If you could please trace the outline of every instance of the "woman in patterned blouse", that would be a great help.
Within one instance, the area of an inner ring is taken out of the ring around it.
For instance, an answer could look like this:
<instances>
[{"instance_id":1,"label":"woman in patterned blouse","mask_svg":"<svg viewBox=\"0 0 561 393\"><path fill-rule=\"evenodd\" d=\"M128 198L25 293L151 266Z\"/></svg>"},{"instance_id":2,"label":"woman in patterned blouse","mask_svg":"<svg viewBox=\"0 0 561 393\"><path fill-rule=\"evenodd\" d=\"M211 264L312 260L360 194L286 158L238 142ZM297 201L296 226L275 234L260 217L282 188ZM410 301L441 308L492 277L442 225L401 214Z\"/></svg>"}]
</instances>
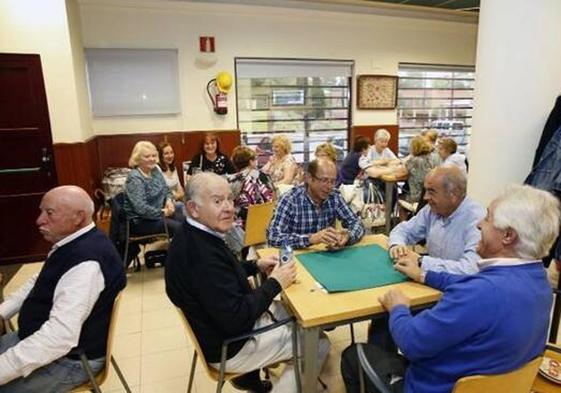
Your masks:
<instances>
[{"instance_id":1,"label":"woman in patterned blouse","mask_svg":"<svg viewBox=\"0 0 561 393\"><path fill-rule=\"evenodd\" d=\"M190 167L187 173L190 176L199 172L211 171L219 175L232 174L236 172L234 167L229 158L220 152L220 143L217 135L213 133L206 133L201 143L200 152L192 158Z\"/></svg>"},{"instance_id":2,"label":"woman in patterned blouse","mask_svg":"<svg viewBox=\"0 0 561 393\"><path fill-rule=\"evenodd\" d=\"M130 221L130 230L133 235L143 235L164 232L166 223L171 237L181 226L181 212L177 212L173 200L173 196L166 183L161 171L157 166L158 162L158 153L155 146L150 141L138 141L134 147L129 162L129 166L134 169L129 173L125 185L125 196L124 209L126 216Z\"/></svg>"},{"instance_id":3,"label":"woman in patterned blouse","mask_svg":"<svg viewBox=\"0 0 561 393\"><path fill-rule=\"evenodd\" d=\"M232 161L239 172L232 176L229 180L235 198L234 203L237 216L240 221L240 226L245 229L245 222L249 205L265 203L274 199L274 192L272 182L269 176L257 170L257 159L255 151L246 146L239 146L234 149L232 156Z\"/></svg>"},{"instance_id":4,"label":"woman in patterned blouse","mask_svg":"<svg viewBox=\"0 0 561 393\"><path fill-rule=\"evenodd\" d=\"M273 154L267 163L263 166L262 171L270 176L275 184L275 185L282 184L292 184L296 181L296 177L298 170L298 166L290 153L292 148L290 140L285 135L279 135L272 138L272 146Z\"/></svg>"}]
</instances>

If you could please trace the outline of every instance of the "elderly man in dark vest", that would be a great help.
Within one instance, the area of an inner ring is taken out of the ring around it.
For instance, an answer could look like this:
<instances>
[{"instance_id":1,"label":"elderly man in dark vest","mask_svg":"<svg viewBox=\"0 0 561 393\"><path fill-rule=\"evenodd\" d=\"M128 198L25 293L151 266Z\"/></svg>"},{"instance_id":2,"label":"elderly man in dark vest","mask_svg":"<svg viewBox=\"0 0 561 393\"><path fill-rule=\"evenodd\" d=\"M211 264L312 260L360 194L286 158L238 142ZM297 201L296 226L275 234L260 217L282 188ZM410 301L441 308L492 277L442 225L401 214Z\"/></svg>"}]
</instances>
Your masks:
<instances>
[{"instance_id":1,"label":"elderly man in dark vest","mask_svg":"<svg viewBox=\"0 0 561 393\"><path fill-rule=\"evenodd\" d=\"M41 202L37 226L44 238L53 244L43 268L0 306L0 333L4 333L4 322L19 312L18 331L0 336L0 392L65 392L86 381L87 376L74 349L79 348L84 352L95 374L104 366L109 324L114 300L127 283L122 262L116 250L106 236L96 228L92 221L94 208L93 201L83 189L75 186L61 186L46 193Z\"/></svg>"}]
</instances>

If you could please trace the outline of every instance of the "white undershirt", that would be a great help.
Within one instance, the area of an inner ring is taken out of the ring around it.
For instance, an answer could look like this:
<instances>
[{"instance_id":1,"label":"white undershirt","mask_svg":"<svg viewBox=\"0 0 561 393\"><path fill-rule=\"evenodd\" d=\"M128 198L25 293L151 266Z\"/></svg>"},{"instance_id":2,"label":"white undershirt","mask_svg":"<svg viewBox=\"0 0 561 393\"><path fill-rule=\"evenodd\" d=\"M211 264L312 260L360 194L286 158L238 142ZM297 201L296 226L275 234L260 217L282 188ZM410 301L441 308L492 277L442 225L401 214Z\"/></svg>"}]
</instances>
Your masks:
<instances>
[{"instance_id":1,"label":"white undershirt","mask_svg":"<svg viewBox=\"0 0 561 393\"><path fill-rule=\"evenodd\" d=\"M53 304L49 318L37 331L0 355L0 385L5 384L16 378L29 375L33 371L54 361L66 355L78 344L82 326L89 315L105 286L104 279L99 263L91 259L78 264L63 275L58 282L54 291ZM0 315L5 319L9 319L17 313L33 287L38 276L37 273L0 305ZM83 235L95 227L92 223L54 244L50 251L49 256L58 248Z\"/></svg>"}]
</instances>

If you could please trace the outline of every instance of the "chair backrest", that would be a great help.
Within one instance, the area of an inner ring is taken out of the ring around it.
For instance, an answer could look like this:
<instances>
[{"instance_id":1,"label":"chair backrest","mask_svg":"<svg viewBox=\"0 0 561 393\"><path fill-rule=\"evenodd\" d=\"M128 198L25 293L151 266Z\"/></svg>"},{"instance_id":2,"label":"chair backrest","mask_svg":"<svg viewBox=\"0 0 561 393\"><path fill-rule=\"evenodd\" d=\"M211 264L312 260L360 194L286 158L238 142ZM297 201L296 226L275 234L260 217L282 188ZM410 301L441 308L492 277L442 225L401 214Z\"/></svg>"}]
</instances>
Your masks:
<instances>
[{"instance_id":1,"label":"chair backrest","mask_svg":"<svg viewBox=\"0 0 561 393\"><path fill-rule=\"evenodd\" d=\"M106 360L105 365L101 372L96 376L96 380L100 386L107 378L111 362L113 343L115 334L115 330L118 318L118 314L122 292L120 292L115 298L112 310L108 333L107 345L106 354Z\"/></svg>"},{"instance_id":2,"label":"chair backrest","mask_svg":"<svg viewBox=\"0 0 561 393\"><path fill-rule=\"evenodd\" d=\"M177 311L179 314L183 324L188 337L190 341L193 345L198 357L201 361L204 367L206 372L213 380L217 381L217 371L209 366L195 334L193 331L187 318L183 312L179 307L176 307Z\"/></svg>"},{"instance_id":3,"label":"chair backrest","mask_svg":"<svg viewBox=\"0 0 561 393\"><path fill-rule=\"evenodd\" d=\"M454 386L452 393L490 393L503 392L506 388L509 393L530 393L535 378L542 360L541 356L534 359L516 370L504 374L486 375L476 375L462 378L458 380Z\"/></svg>"},{"instance_id":4,"label":"chair backrest","mask_svg":"<svg viewBox=\"0 0 561 393\"><path fill-rule=\"evenodd\" d=\"M275 204L272 202L265 202L267 203L251 205L248 208L248 212L246 222L244 246L249 246L266 243L266 230L272 218Z\"/></svg>"},{"instance_id":5,"label":"chair backrest","mask_svg":"<svg viewBox=\"0 0 561 393\"><path fill-rule=\"evenodd\" d=\"M103 384L107 377L108 376L111 363L113 344L114 337L115 333L115 329L117 322L118 318L118 314L122 292L122 290L116 297L113 304L108 332L107 344L106 351L106 359L105 364L103 368L95 377L96 383L99 385ZM90 382L87 382L73 389L72 393L87 391L92 391L92 387Z\"/></svg>"}]
</instances>

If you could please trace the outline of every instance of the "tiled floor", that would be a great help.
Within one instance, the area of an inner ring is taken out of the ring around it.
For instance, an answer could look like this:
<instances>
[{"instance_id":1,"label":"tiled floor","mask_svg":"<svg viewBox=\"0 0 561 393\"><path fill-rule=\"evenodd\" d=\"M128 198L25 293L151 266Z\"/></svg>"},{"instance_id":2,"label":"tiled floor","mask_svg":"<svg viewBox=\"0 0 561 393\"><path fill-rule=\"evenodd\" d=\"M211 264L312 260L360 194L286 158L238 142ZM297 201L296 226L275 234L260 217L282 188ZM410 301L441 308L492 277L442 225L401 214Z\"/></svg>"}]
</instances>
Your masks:
<instances>
[{"instance_id":1,"label":"tiled floor","mask_svg":"<svg viewBox=\"0 0 561 393\"><path fill-rule=\"evenodd\" d=\"M193 350L191 344L187 339L176 310L166 297L162 267L128 274L128 283L122 298L118 321L113 354L134 393L173 393L186 391ZM345 393L339 368L340 354L350 343L350 335L348 327L340 327L328 333L332 345L330 354L320 377L328 386L328 393ZM40 269L41 264L29 264L24 266L6 287L3 293L8 294L24 282L27 278ZM199 366L196 373L194 391L198 393L211 393L215 391L215 385L206 375L203 368ZM112 367L109 377L102 387L102 391L114 393L124 391ZM365 341L367 323L355 324L356 341ZM228 382L222 390L226 393L237 392Z\"/></svg>"},{"instance_id":2,"label":"tiled floor","mask_svg":"<svg viewBox=\"0 0 561 393\"><path fill-rule=\"evenodd\" d=\"M186 390L193 349L184 332L176 310L166 297L163 275L164 270L160 268L130 274L128 284L123 296L115 341L114 355L133 391L145 393L150 392L182 392ZM321 375L322 380L328 385L328 391L336 393L345 391L340 374L339 367L340 352L350 343L349 329L344 326L329 333L332 344L331 353ZM214 392L215 384L208 379L202 367L197 367L194 391L198 393ZM103 387L108 392L124 392L116 376L112 373ZM359 339L364 338L367 325L363 323L354 327ZM227 383L223 390L225 393L237 392Z\"/></svg>"},{"instance_id":3,"label":"tiled floor","mask_svg":"<svg viewBox=\"0 0 561 393\"><path fill-rule=\"evenodd\" d=\"M114 343L114 356L133 392L142 393L181 393L186 391L193 350L186 336L175 308L167 298L162 268L150 269L143 268L142 272L128 273L128 283L122 298ZM331 351L320 378L328 385L328 393L344 393L345 391L339 369L340 354L350 341L349 327L340 327L328 333L332 344ZM42 264L30 264L23 267L5 289L4 293L8 294L19 286L31 275L40 268ZM198 365L193 392L202 393L211 393L215 391L215 384L206 375L203 368ZM125 392L112 368L108 378L102 386L103 392ZM364 341L366 332L366 323L355 324L355 332L359 341ZM222 391L228 393L239 392L227 383Z\"/></svg>"}]
</instances>

